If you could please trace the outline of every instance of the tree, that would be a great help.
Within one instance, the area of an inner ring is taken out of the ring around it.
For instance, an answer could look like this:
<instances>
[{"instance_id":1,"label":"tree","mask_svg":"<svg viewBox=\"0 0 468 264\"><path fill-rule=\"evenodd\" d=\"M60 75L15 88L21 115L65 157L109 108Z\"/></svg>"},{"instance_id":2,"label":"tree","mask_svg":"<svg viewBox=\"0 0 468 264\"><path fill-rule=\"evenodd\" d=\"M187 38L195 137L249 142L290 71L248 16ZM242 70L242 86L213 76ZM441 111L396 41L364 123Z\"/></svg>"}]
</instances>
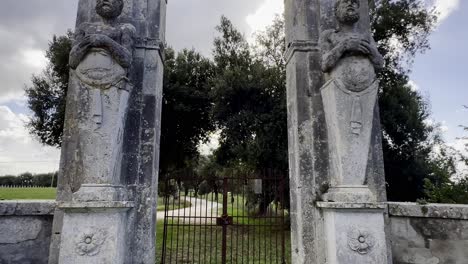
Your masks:
<instances>
[{"instance_id":1,"label":"tree","mask_svg":"<svg viewBox=\"0 0 468 264\"><path fill-rule=\"evenodd\" d=\"M210 89L208 81L213 74L213 64L194 50L184 50L177 54L170 47L166 52L166 62L163 92L164 96L162 111L161 158L160 168L163 173L186 166L186 161L196 158L198 154L197 147L201 140L205 140L206 136L213 126L210 120L211 107L212 105L209 93ZM40 75L32 77L32 86L25 88L28 99L28 105L34 114L29 123L30 133L38 137L41 143L52 146L61 147L62 139L69 71L68 59L72 44L72 32L69 31L66 35L53 38L49 44L49 48L46 54L49 62L44 72Z\"/></svg>"},{"instance_id":2,"label":"tree","mask_svg":"<svg viewBox=\"0 0 468 264\"><path fill-rule=\"evenodd\" d=\"M379 47L379 51L385 56L386 66L379 76L381 87L379 95L380 112L383 131L383 143L385 170L388 187L388 199L394 201L414 201L425 196L424 185L425 181L433 182L445 178L452 173L451 167L442 165L451 163L451 157L447 155L438 156L437 160L432 154L436 146L444 144L436 127L427 122L430 116L430 109L422 96L411 88L408 75L410 71L412 62L416 54L423 52L429 48L428 37L434 28L437 18L433 10L428 10L421 1L413 0L401 0L397 1L383 0L378 0L372 16L372 26L374 35Z\"/></svg>"},{"instance_id":3,"label":"tree","mask_svg":"<svg viewBox=\"0 0 468 264\"><path fill-rule=\"evenodd\" d=\"M19 180L18 182L18 177L11 175L0 176L0 186L15 186L20 185Z\"/></svg>"},{"instance_id":4,"label":"tree","mask_svg":"<svg viewBox=\"0 0 468 264\"><path fill-rule=\"evenodd\" d=\"M282 57L284 50L284 28L282 19L277 19L274 25L264 33L257 36L257 44L253 51L243 36L226 17L222 17L220 24L217 28L220 36L215 38L213 55L216 68L216 74L213 80L213 100L214 104L213 119L221 131L220 146L215 152L216 161L225 169L224 173L231 171L244 171L262 178L267 170L281 171L283 176L287 177L287 125L285 67ZM255 194L248 196L248 205L258 205L258 214L265 214L269 205L275 198L272 186L268 186L273 181L264 181L261 196Z\"/></svg>"},{"instance_id":5,"label":"tree","mask_svg":"<svg viewBox=\"0 0 468 264\"><path fill-rule=\"evenodd\" d=\"M25 173L23 173L18 176L18 182L19 182L21 186L31 186L33 182L33 175L31 173L27 172Z\"/></svg>"},{"instance_id":6,"label":"tree","mask_svg":"<svg viewBox=\"0 0 468 264\"><path fill-rule=\"evenodd\" d=\"M216 152L217 161L224 166L235 166L240 165L247 166L254 170L271 169L287 170L287 122L284 63L278 54L279 49L284 48L282 33L282 20L277 20L278 25L272 26L267 34L263 34L258 37L259 42L257 53L252 53L249 45L243 36L226 17L222 17L221 22L217 29L221 35L214 40L214 60L216 67L216 75L213 82L214 120L221 131L220 147Z\"/></svg>"},{"instance_id":7,"label":"tree","mask_svg":"<svg viewBox=\"0 0 468 264\"><path fill-rule=\"evenodd\" d=\"M183 50L177 54L170 47L166 52L162 115L161 138L161 156L160 168L163 173L187 167L193 168L194 161L198 159L198 146L201 141L206 141L209 134L214 128L211 118L212 101L210 95L210 89L209 82L214 74L214 67L211 61L205 58L200 54L194 50Z\"/></svg>"},{"instance_id":8,"label":"tree","mask_svg":"<svg viewBox=\"0 0 468 264\"><path fill-rule=\"evenodd\" d=\"M68 59L72 43L73 32L69 31L66 35L58 37L54 35L52 40L49 44L49 48L45 55L50 62L47 66L43 74L32 77L32 86L25 89L26 94L28 98L28 106L33 113L32 117L28 124L31 133L39 138L40 142L50 146L60 147L62 140L66 99L68 85L69 71Z\"/></svg>"},{"instance_id":9,"label":"tree","mask_svg":"<svg viewBox=\"0 0 468 264\"><path fill-rule=\"evenodd\" d=\"M446 168L445 172L450 170L450 174L432 181L427 179L425 181L425 193L429 202L438 203L447 203L468 204L468 157L453 147L442 145L433 160L436 161L439 168ZM468 137L465 136L457 139L465 146L465 153L468 153L468 142L467 144ZM466 126L460 125L467 132L468 130ZM468 109L465 105L464 107Z\"/></svg>"}]
</instances>

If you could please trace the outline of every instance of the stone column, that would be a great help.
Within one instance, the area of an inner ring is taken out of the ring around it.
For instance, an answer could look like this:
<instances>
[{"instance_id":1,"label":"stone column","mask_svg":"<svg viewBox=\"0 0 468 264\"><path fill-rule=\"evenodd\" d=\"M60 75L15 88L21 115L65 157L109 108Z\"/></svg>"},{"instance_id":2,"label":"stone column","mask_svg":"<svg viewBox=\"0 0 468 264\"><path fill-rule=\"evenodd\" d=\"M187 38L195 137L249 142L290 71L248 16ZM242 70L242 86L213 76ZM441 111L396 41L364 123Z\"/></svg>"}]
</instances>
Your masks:
<instances>
[{"instance_id":1,"label":"stone column","mask_svg":"<svg viewBox=\"0 0 468 264\"><path fill-rule=\"evenodd\" d=\"M287 70L289 147L291 194L292 247L293 263L315 264L356 263L390 263L384 228L384 204L386 198L381 141L380 121L377 100L378 83L374 75L382 65L382 57L378 53L370 33L368 0L285 0L286 38L288 49L286 53ZM348 19L336 16L337 10L354 16ZM346 9L339 9L341 2Z\"/></svg>"},{"instance_id":2,"label":"stone column","mask_svg":"<svg viewBox=\"0 0 468 264\"><path fill-rule=\"evenodd\" d=\"M71 66L57 200L58 208L55 214L49 263L155 263L155 236L160 124L162 90L164 33L166 0L79 0L74 42L70 58Z\"/></svg>"}]
</instances>

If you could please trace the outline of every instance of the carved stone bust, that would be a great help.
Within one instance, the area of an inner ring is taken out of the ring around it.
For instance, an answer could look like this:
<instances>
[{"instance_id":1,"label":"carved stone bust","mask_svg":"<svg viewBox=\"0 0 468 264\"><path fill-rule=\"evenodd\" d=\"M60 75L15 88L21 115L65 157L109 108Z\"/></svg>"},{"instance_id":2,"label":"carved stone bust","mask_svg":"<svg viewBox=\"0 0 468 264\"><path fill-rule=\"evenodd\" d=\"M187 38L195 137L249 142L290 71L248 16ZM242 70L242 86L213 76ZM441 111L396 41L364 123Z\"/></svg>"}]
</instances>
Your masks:
<instances>
[{"instance_id":1,"label":"carved stone bust","mask_svg":"<svg viewBox=\"0 0 468 264\"><path fill-rule=\"evenodd\" d=\"M96 7L96 13L102 17L102 22L94 23L82 23L77 29L75 35L75 41L70 56L70 67L76 70L77 77L84 83L93 87L106 88L116 84L126 77L128 68L130 67L132 60L133 41L136 30L131 24L118 24L116 21L122 12L124 4L123 0L97 0Z\"/></svg>"},{"instance_id":2,"label":"carved stone bust","mask_svg":"<svg viewBox=\"0 0 468 264\"><path fill-rule=\"evenodd\" d=\"M330 79L339 79L348 90L358 92L366 89L375 81L376 75L376 70L382 69L383 63L383 59L377 49L374 39L368 34L363 34L357 31L357 23L360 19L360 0L337 0L335 7L335 13L338 24L337 29L327 30L322 33L320 39L320 45L323 53L322 62L322 70L326 73Z\"/></svg>"}]
</instances>

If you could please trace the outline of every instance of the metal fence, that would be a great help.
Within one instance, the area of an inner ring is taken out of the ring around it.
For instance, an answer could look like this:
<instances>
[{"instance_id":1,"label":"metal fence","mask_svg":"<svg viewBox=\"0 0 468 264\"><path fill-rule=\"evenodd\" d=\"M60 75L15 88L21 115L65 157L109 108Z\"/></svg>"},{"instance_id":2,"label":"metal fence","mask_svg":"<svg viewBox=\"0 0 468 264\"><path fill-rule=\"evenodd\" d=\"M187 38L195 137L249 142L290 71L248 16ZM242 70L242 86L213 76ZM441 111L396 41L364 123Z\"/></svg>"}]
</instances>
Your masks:
<instances>
[{"instance_id":1,"label":"metal fence","mask_svg":"<svg viewBox=\"0 0 468 264\"><path fill-rule=\"evenodd\" d=\"M260 176L225 177L221 179L205 180L201 182L191 177L172 177L164 180L164 229L161 262L166 264L179 263L207 264L212 263L276 263L283 264L290 263L288 218L287 214L285 194L287 190L287 181L284 175L269 172Z\"/></svg>"}]
</instances>

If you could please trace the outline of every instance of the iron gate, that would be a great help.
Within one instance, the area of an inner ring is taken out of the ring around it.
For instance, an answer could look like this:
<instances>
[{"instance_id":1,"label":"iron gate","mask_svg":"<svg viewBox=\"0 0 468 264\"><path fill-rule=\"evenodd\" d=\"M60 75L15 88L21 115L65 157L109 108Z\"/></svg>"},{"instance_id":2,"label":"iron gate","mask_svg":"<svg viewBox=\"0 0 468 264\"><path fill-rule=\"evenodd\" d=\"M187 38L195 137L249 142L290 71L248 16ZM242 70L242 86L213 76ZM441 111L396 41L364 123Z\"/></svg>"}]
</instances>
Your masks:
<instances>
[{"instance_id":1,"label":"iron gate","mask_svg":"<svg viewBox=\"0 0 468 264\"><path fill-rule=\"evenodd\" d=\"M165 180L164 193L164 226L161 259L162 264L183 263L201 264L252 263L266 264L273 263L283 264L290 263L289 242L289 235L285 205L286 177L269 172L264 176L226 177L221 180L217 179L200 181L193 177L173 177Z\"/></svg>"}]
</instances>

